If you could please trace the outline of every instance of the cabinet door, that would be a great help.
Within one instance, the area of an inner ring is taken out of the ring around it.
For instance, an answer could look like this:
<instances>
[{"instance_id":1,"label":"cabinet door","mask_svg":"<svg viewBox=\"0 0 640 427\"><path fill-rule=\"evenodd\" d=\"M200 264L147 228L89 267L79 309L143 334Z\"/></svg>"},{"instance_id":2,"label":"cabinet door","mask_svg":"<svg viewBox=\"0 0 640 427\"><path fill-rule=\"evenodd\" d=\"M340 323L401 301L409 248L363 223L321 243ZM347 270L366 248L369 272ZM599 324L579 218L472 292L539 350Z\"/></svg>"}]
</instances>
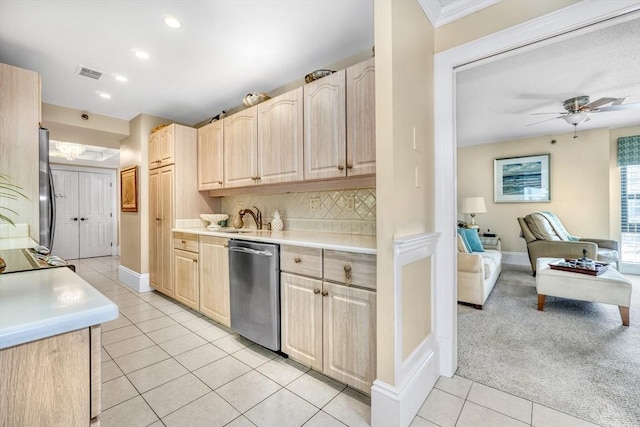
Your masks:
<instances>
[{"instance_id":1,"label":"cabinet door","mask_svg":"<svg viewBox=\"0 0 640 427\"><path fill-rule=\"evenodd\" d=\"M159 137L160 139L158 155L158 159L160 163L160 166L165 166L174 163L174 138L175 124L167 126L158 131L160 133Z\"/></svg>"},{"instance_id":2,"label":"cabinet door","mask_svg":"<svg viewBox=\"0 0 640 427\"><path fill-rule=\"evenodd\" d=\"M250 186L255 184L257 179L257 107L255 106L224 118L224 145L226 148L224 158L224 188L235 187Z\"/></svg>"},{"instance_id":3,"label":"cabinet door","mask_svg":"<svg viewBox=\"0 0 640 427\"><path fill-rule=\"evenodd\" d=\"M158 169L151 171L149 177L149 264L150 286L159 291L162 291L161 282L161 276L160 261L162 253L160 242L162 234L162 230L160 196L160 174Z\"/></svg>"},{"instance_id":4,"label":"cabinet door","mask_svg":"<svg viewBox=\"0 0 640 427\"><path fill-rule=\"evenodd\" d=\"M258 184L268 184L303 180L303 101L302 97L303 91L301 87L258 105Z\"/></svg>"},{"instance_id":5,"label":"cabinet door","mask_svg":"<svg viewBox=\"0 0 640 427\"><path fill-rule=\"evenodd\" d=\"M312 279L301 276L281 273L281 334L282 352L294 359L319 371L323 369L322 340L322 299L321 295L322 285L320 280Z\"/></svg>"},{"instance_id":6,"label":"cabinet door","mask_svg":"<svg viewBox=\"0 0 640 427\"><path fill-rule=\"evenodd\" d=\"M168 295L173 296L174 292L173 281L173 269L172 236L171 229L173 228L174 208L173 198L174 194L174 166L170 166L159 169L159 181L160 179L159 196L160 216L159 227L160 231L157 243L160 249L160 255L158 259L160 261L161 277L161 291Z\"/></svg>"},{"instance_id":7,"label":"cabinet door","mask_svg":"<svg viewBox=\"0 0 640 427\"><path fill-rule=\"evenodd\" d=\"M160 147L160 135L159 131L155 131L157 132L152 133L149 140L149 154L148 152L149 160L149 168L152 169L158 168L160 165L159 155Z\"/></svg>"},{"instance_id":8,"label":"cabinet door","mask_svg":"<svg viewBox=\"0 0 640 427\"><path fill-rule=\"evenodd\" d=\"M219 120L198 129L198 182L200 191L207 190L218 189L223 187L223 121Z\"/></svg>"},{"instance_id":9,"label":"cabinet door","mask_svg":"<svg viewBox=\"0 0 640 427\"><path fill-rule=\"evenodd\" d=\"M199 309L199 293L198 270L198 254L196 253L179 250L174 250L174 295L175 299L189 307L195 309Z\"/></svg>"},{"instance_id":10,"label":"cabinet door","mask_svg":"<svg viewBox=\"0 0 640 427\"><path fill-rule=\"evenodd\" d=\"M375 378L376 330L375 326L376 316L376 296L375 292L324 282L323 291L323 373L339 381L365 392L370 393L371 384Z\"/></svg>"},{"instance_id":11,"label":"cabinet door","mask_svg":"<svg viewBox=\"0 0 640 427\"><path fill-rule=\"evenodd\" d=\"M329 76L320 79L304 86L304 160L305 164L304 179L315 179L339 177L346 177L346 160L345 71L341 70Z\"/></svg>"},{"instance_id":12,"label":"cabinet door","mask_svg":"<svg viewBox=\"0 0 640 427\"><path fill-rule=\"evenodd\" d=\"M212 319L225 326L230 327L229 271L228 244L228 239L215 237L201 236L199 249L200 259L200 306L199 311Z\"/></svg>"},{"instance_id":13,"label":"cabinet door","mask_svg":"<svg viewBox=\"0 0 640 427\"><path fill-rule=\"evenodd\" d=\"M346 73L347 136L346 166L348 176L371 174L376 172L376 161L375 106L375 59L371 59L347 68Z\"/></svg>"}]
</instances>

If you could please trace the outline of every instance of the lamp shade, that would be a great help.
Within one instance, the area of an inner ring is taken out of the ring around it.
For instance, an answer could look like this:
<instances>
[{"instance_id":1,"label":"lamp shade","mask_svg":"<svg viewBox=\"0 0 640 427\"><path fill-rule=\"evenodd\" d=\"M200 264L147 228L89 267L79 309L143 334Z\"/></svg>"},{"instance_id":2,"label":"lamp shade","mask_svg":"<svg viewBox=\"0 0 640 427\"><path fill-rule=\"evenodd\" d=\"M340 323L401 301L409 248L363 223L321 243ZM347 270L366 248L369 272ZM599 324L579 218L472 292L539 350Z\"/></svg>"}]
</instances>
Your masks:
<instances>
[{"instance_id":1,"label":"lamp shade","mask_svg":"<svg viewBox=\"0 0 640 427\"><path fill-rule=\"evenodd\" d=\"M474 214L481 213L486 213L486 208L485 201L483 197L469 197L462 200L461 212L464 213Z\"/></svg>"}]
</instances>

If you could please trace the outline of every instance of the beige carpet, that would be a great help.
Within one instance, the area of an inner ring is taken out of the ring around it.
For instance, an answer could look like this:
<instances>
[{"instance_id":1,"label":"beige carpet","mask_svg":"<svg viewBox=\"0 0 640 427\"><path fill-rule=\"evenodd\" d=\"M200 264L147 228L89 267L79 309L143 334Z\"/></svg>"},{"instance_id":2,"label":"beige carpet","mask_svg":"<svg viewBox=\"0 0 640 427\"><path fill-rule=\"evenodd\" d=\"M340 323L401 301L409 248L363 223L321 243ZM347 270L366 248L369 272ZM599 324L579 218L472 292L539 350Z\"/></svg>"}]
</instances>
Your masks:
<instances>
[{"instance_id":1,"label":"beige carpet","mask_svg":"<svg viewBox=\"0 0 640 427\"><path fill-rule=\"evenodd\" d=\"M630 313L630 327L622 326L617 306L547 297L544 312L538 312L535 279L528 268L505 265L502 273L482 311L458 304L458 375L539 403L603 426L640 426L640 276L631 276L634 283Z\"/></svg>"}]
</instances>

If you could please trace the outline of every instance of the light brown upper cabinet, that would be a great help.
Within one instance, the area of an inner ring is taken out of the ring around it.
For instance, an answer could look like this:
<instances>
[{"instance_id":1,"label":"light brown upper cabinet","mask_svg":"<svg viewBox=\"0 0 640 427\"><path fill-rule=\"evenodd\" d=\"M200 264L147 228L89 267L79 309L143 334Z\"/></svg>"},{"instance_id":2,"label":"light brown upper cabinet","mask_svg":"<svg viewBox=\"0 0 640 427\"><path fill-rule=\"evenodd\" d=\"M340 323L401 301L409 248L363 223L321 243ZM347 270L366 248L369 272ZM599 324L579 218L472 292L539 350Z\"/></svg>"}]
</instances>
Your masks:
<instances>
[{"instance_id":1,"label":"light brown upper cabinet","mask_svg":"<svg viewBox=\"0 0 640 427\"><path fill-rule=\"evenodd\" d=\"M347 176L374 174L376 170L376 161L375 104L375 59L371 58L346 69L346 112L347 144L346 159Z\"/></svg>"},{"instance_id":2,"label":"light brown upper cabinet","mask_svg":"<svg viewBox=\"0 0 640 427\"><path fill-rule=\"evenodd\" d=\"M316 179L342 177L346 176L346 115L345 70L342 70L304 86L304 179Z\"/></svg>"},{"instance_id":3,"label":"light brown upper cabinet","mask_svg":"<svg viewBox=\"0 0 640 427\"><path fill-rule=\"evenodd\" d=\"M270 184L303 180L303 89L301 87L295 90L286 93L258 105L258 143L257 147L258 157L257 184Z\"/></svg>"},{"instance_id":4,"label":"light brown upper cabinet","mask_svg":"<svg viewBox=\"0 0 640 427\"><path fill-rule=\"evenodd\" d=\"M175 138L177 137L176 133L181 129L174 124L166 126L152 133L149 142L149 168L152 169L172 164L175 162L174 156Z\"/></svg>"},{"instance_id":5,"label":"light brown upper cabinet","mask_svg":"<svg viewBox=\"0 0 640 427\"><path fill-rule=\"evenodd\" d=\"M257 105L227 117L223 120L224 124L224 145L226 148L224 156L224 188L250 186L256 184L257 178Z\"/></svg>"},{"instance_id":6,"label":"light brown upper cabinet","mask_svg":"<svg viewBox=\"0 0 640 427\"><path fill-rule=\"evenodd\" d=\"M304 86L304 107L305 179L322 179L375 174L375 65L374 58L365 61Z\"/></svg>"},{"instance_id":7,"label":"light brown upper cabinet","mask_svg":"<svg viewBox=\"0 0 640 427\"><path fill-rule=\"evenodd\" d=\"M224 188L223 187L223 120L219 120L198 129L198 182L200 191Z\"/></svg>"}]
</instances>

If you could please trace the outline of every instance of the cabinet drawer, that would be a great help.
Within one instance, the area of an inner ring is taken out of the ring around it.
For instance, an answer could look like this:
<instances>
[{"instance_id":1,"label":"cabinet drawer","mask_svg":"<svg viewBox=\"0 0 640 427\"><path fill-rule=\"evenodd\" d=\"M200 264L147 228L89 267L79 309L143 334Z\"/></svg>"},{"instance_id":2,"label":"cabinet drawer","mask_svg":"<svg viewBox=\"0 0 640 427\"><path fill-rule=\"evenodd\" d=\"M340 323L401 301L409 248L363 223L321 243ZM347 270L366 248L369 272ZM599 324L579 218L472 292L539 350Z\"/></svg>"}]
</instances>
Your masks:
<instances>
[{"instance_id":1,"label":"cabinet drawer","mask_svg":"<svg viewBox=\"0 0 640 427\"><path fill-rule=\"evenodd\" d=\"M353 285L372 289L376 289L376 256L369 254L362 254L347 252L328 250L324 250L324 276L325 280L348 285Z\"/></svg>"},{"instance_id":2,"label":"cabinet drawer","mask_svg":"<svg viewBox=\"0 0 640 427\"><path fill-rule=\"evenodd\" d=\"M311 277L322 278L322 251L321 249L282 245L280 255L280 263L282 271L303 275Z\"/></svg>"},{"instance_id":3,"label":"cabinet drawer","mask_svg":"<svg viewBox=\"0 0 640 427\"><path fill-rule=\"evenodd\" d=\"M190 234L177 232L174 232L174 248L186 251L194 252L198 252L198 235L194 234Z\"/></svg>"}]
</instances>

